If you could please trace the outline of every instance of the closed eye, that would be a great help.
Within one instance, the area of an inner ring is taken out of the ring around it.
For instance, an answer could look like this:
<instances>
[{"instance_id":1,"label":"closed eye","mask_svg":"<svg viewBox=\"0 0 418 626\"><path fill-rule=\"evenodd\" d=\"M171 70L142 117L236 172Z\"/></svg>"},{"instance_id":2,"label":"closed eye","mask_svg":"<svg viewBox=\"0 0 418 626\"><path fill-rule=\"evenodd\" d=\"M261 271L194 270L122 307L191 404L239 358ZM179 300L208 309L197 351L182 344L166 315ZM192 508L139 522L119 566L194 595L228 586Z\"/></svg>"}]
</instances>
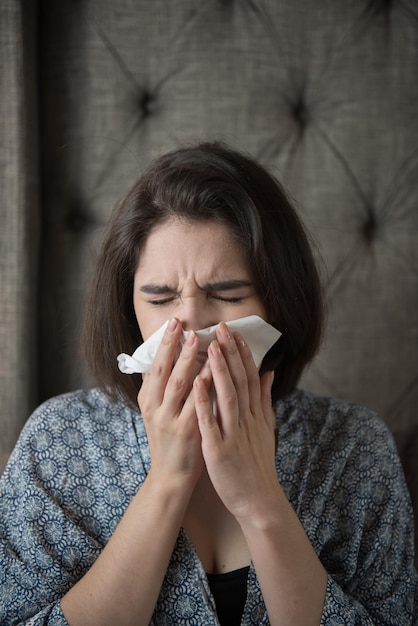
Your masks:
<instances>
[{"instance_id":1,"label":"closed eye","mask_svg":"<svg viewBox=\"0 0 418 626\"><path fill-rule=\"evenodd\" d=\"M211 297L216 300L227 303L233 303L231 304L237 303L241 303L244 298L240 296L234 296L236 297L229 296L229 297L217 295L212 295Z\"/></svg>"},{"instance_id":2,"label":"closed eye","mask_svg":"<svg viewBox=\"0 0 418 626\"><path fill-rule=\"evenodd\" d=\"M163 298L156 300L149 300L148 302L149 304L157 306L161 306L166 305L172 303L175 299L175 297L166 297L168 298Z\"/></svg>"},{"instance_id":3,"label":"closed eye","mask_svg":"<svg viewBox=\"0 0 418 626\"><path fill-rule=\"evenodd\" d=\"M228 297L219 295L210 295L209 297L220 302L231 304L237 304L243 301L245 299L241 296L236 296L232 297L232 296ZM155 300L148 300L148 303L155 306L162 306L167 305L172 303L176 298L175 296L169 296L171 297L162 298Z\"/></svg>"},{"instance_id":4,"label":"closed eye","mask_svg":"<svg viewBox=\"0 0 418 626\"><path fill-rule=\"evenodd\" d=\"M227 280L207 285L208 294L214 299L229 304L239 304L245 299L248 294L248 289L251 288L251 283L246 280ZM234 291L236 295L232 295Z\"/></svg>"},{"instance_id":5,"label":"closed eye","mask_svg":"<svg viewBox=\"0 0 418 626\"><path fill-rule=\"evenodd\" d=\"M206 293L208 298L224 303L231 304L239 304L248 296L247 292L251 285L248 281L242 280L229 280L208 284L200 289ZM176 290L165 285L146 284L140 287L140 291L151 297L147 302L153 306L160 307L173 303L180 295ZM234 291L240 290L245 289L245 293L238 295L227 295Z\"/></svg>"}]
</instances>

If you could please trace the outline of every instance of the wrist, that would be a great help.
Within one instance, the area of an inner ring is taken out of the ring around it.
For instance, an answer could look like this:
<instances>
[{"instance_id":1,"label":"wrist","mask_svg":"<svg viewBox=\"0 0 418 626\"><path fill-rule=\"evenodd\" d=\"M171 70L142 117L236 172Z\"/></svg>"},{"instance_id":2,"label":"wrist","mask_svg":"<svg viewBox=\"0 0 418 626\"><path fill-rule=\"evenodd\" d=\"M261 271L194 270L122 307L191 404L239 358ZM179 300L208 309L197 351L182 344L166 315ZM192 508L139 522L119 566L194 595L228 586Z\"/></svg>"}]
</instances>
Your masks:
<instances>
[{"instance_id":1,"label":"wrist","mask_svg":"<svg viewBox=\"0 0 418 626\"><path fill-rule=\"evenodd\" d=\"M153 471L152 467L141 490L146 486L146 489L149 490L159 503L166 507L170 507L179 508L186 507L194 490L197 480L195 476L188 474L179 474L164 472Z\"/></svg>"},{"instance_id":2,"label":"wrist","mask_svg":"<svg viewBox=\"0 0 418 626\"><path fill-rule=\"evenodd\" d=\"M295 514L279 483L276 488L268 495L251 504L243 511L236 518L242 529L245 534L249 532L268 532L286 525Z\"/></svg>"}]
</instances>

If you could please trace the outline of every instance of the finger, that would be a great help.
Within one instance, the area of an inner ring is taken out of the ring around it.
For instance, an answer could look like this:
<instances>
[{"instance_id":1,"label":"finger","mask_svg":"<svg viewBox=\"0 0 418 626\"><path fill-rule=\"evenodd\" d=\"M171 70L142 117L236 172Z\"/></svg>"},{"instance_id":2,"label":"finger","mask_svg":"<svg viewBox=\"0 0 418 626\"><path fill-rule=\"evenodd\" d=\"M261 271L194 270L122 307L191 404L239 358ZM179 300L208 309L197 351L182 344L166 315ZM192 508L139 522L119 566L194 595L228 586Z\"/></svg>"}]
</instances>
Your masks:
<instances>
[{"instance_id":1,"label":"finger","mask_svg":"<svg viewBox=\"0 0 418 626\"><path fill-rule=\"evenodd\" d=\"M231 333L226 323L221 322L216 330L216 338L221 348L226 361L230 370L231 376L234 382L242 382L242 380L246 378L245 370L235 337Z\"/></svg>"},{"instance_id":2,"label":"finger","mask_svg":"<svg viewBox=\"0 0 418 626\"><path fill-rule=\"evenodd\" d=\"M247 374L235 337L230 332L226 324L223 321L219 326L216 332L217 338L229 370L230 375L235 387L237 395L240 415L244 415L248 409L249 403L249 396Z\"/></svg>"},{"instance_id":3,"label":"finger","mask_svg":"<svg viewBox=\"0 0 418 626\"><path fill-rule=\"evenodd\" d=\"M202 367L198 375L204 383L209 394L212 387L213 387L213 383L212 374L208 357ZM195 412L195 400L193 388L193 384L186 399L184 405L186 409L187 407Z\"/></svg>"},{"instance_id":4,"label":"finger","mask_svg":"<svg viewBox=\"0 0 418 626\"><path fill-rule=\"evenodd\" d=\"M140 410L141 411L142 400L147 397L148 393L147 389L148 387L149 374L142 374L142 382L141 386L137 395L137 403Z\"/></svg>"},{"instance_id":5,"label":"finger","mask_svg":"<svg viewBox=\"0 0 418 626\"><path fill-rule=\"evenodd\" d=\"M239 422L240 412L237 390L233 381L226 361L218 342L214 339L208 349L208 354L218 406L218 413L217 417L223 432L232 432Z\"/></svg>"},{"instance_id":6,"label":"finger","mask_svg":"<svg viewBox=\"0 0 418 626\"><path fill-rule=\"evenodd\" d=\"M199 373L200 378L204 381L207 390L211 389L210 388L213 383L213 378L209 360L207 357Z\"/></svg>"},{"instance_id":7,"label":"finger","mask_svg":"<svg viewBox=\"0 0 418 626\"><path fill-rule=\"evenodd\" d=\"M198 420L198 424L202 439L202 445L204 449L218 445L222 439L220 428L212 409L212 403L208 391L207 382L200 374L194 379L193 390L193 394L196 413Z\"/></svg>"},{"instance_id":8,"label":"finger","mask_svg":"<svg viewBox=\"0 0 418 626\"><path fill-rule=\"evenodd\" d=\"M195 400L193 388L193 384L188 391L187 396L177 412L178 414L178 419L183 419L187 422L193 415L196 420ZM200 378L203 380L208 392L212 385L212 376L208 359L204 363L199 374Z\"/></svg>"},{"instance_id":9,"label":"finger","mask_svg":"<svg viewBox=\"0 0 418 626\"><path fill-rule=\"evenodd\" d=\"M177 319L173 317L169 322L165 330L160 344L157 349L151 368L151 374L148 381L148 397L153 399L158 406L162 403L167 383L171 373L179 345L181 334L181 325Z\"/></svg>"},{"instance_id":10,"label":"finger","mask_svg":"<svg viewBox=\"0 0 418 626\"><path fill-rule=\"evenodd\" d=\"M199 338L194 331L190 331L182 348L179 356L173 368L167 383L164 399L168 406L179 406L179 402L183 402L190 391L192 383L192 375L195 367L198 351Z\"/></svg>"},{"instance_id":11,"label":"finger","mask_svg":"<svg viewBox=\"0 0 418 626\"><path fill-rule=\"evenodd\" d=\"M261 394L261 400L263 409L263 413L267 424L274 429L276 425L275 422L275 416L272 405L271 391L274 378L274 371L271 371L264 373L260 380Z\"/></svg>"},{"instance_id":12,"label":"finger","mask_svg":"<svg viewBox=\"0 0 418 626\"><path fill-rule=\"evenodd\" d=\"M260 377L259 372L255 364L251 350L241 334L236 332L234 336L242 361L244 369L245 369L249 393L249 404L252 413L257 413L261 403Z\"/></svg>"}]
</instances>

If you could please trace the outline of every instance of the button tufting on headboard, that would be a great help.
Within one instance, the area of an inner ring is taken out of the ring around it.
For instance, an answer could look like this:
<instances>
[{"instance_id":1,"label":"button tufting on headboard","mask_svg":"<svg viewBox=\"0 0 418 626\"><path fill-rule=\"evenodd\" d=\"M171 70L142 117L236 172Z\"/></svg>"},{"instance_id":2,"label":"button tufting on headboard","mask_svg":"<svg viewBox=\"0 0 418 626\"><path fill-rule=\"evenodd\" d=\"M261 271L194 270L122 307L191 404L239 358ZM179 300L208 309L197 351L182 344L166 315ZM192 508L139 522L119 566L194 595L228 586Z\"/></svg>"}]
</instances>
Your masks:
<instances>
[{"instance_id":1,"label":"button tufting on headboard","mask_svg":"<svg viewBox=\"0 0 418 626\"><path fill-rule=\"evenodd\" d=\"M367 220L364 223L363 228L363 232L365 237L368 242L370 242L375 238L377 229L377 221L375 215L372 213L370 213Z\"/></svg>"},{"instance_id":2,"label":"button tufting on headboard","mask_svg":"<svg viewBox=\"0 0 418 626\"><path fill-rule=\"evenodd\" d=\"M156 100L155 96L148 91L144 90L141 96L140 103L140 109L142 113L143 117L147 117L155 111L156 105Z\"/></svg>"},{"instance_id":3,"label":"button tufting on headboard","mask_svg":"<svg viewBox=\"0 0 418 626\"><path fill-rule=\"evenodd\" d=\"M84 212L78 209L73 209L67 214L66 219L66 224L69 230L75 232L79 232L84 230L87 226L90 220L88 215Z\"/></svg>"},{"instance_id":4,"label":"button tufting on headboard","mask_svg":"<svg viewBox=\"0 0 418 626\"><path fill-rule=\"evenodd\" d=\"M308 121L308 111L304 99L300 98L296 103L293 108L293 114L295 118L303 129L306 125Z\"/></svg>"}]
</instances>

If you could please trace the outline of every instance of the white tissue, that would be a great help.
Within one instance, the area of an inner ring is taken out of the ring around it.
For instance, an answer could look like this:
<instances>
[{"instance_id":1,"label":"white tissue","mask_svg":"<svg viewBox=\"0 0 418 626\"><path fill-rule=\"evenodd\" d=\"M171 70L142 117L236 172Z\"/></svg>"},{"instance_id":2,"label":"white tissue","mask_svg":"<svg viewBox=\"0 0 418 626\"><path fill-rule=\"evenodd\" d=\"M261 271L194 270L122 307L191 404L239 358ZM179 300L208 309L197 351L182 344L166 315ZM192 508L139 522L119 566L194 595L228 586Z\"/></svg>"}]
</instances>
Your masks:
<instances>
[{"instance_id":1,"label":"white tissue","mask_svg":"<svg viewBox=\"0 0 418 626\"><path fill-rule=\"evenodd\" d=\"M227 326L232 333L239 331L247 343L252 353L257 368L259 368L266 353L276 342L281 335L279 331L256 315L250 316L227 322ZM127 374L140 373L149 373L156 352L168 323L168 321L138 347L131 356L121 353L117 358L120 371ZM195 332L199 337L199 350L206 352L215 335L218 324ZM188 331L183 331L181 340L183 344L187 337Z\"/></svg>"}]
</instances>

